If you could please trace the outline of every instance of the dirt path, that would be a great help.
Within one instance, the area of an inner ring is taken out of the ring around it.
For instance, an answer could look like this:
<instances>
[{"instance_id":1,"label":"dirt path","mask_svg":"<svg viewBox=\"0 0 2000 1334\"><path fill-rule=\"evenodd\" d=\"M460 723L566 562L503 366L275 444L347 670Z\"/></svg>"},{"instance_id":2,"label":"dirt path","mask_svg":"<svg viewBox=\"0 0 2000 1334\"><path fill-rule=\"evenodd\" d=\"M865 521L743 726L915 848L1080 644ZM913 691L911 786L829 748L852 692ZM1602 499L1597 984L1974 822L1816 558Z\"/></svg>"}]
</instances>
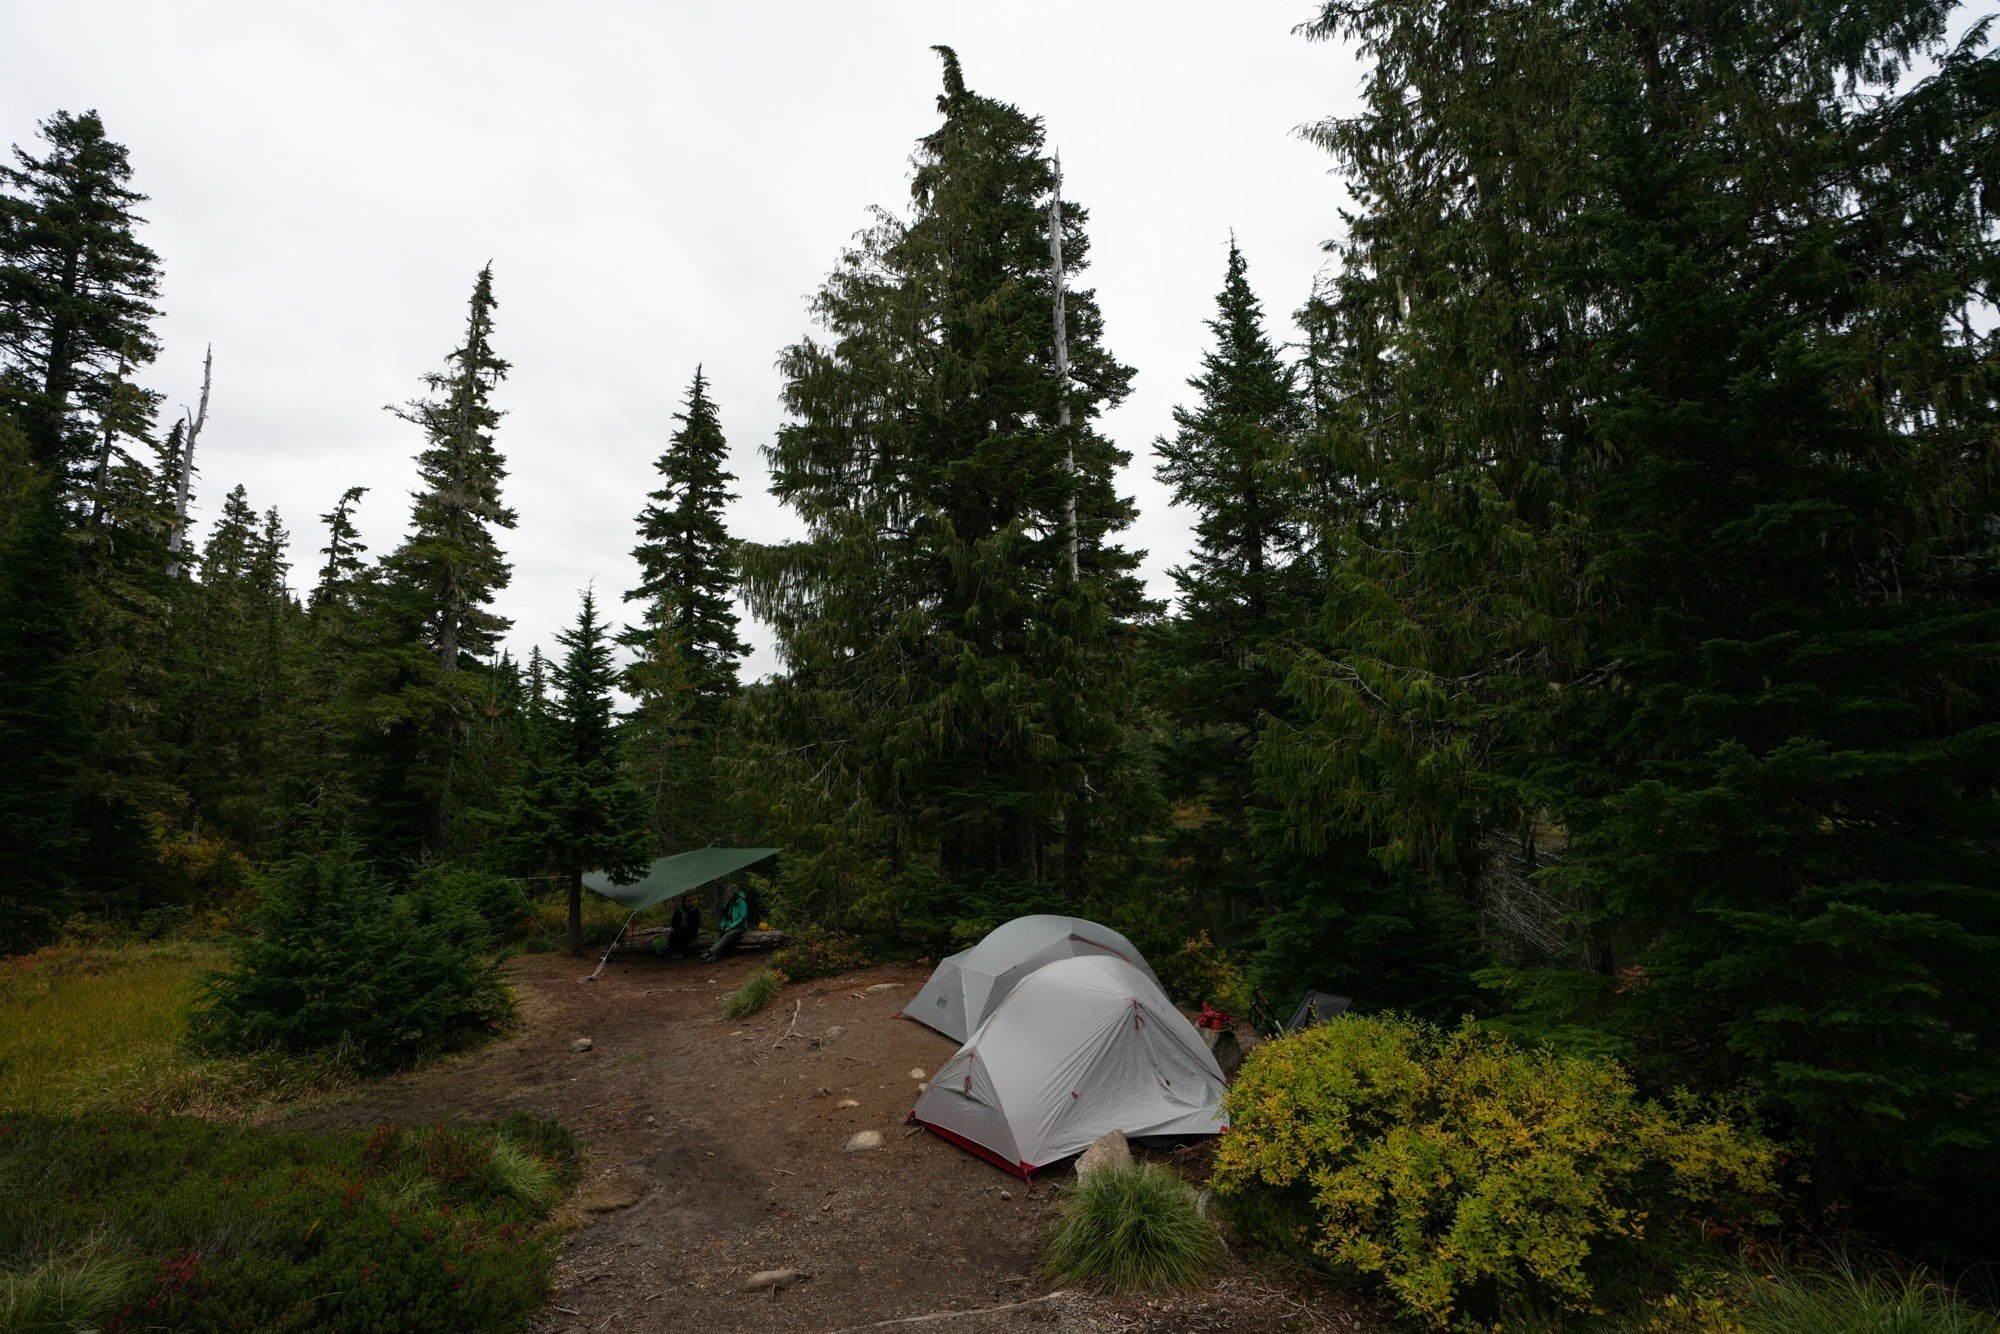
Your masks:
<instances>
[{"instance_id":1,"label":"dirt path","mask_svg":"<svg viewBox=\"0 0 2000 1334\"><path fill-rule=\"evenodd\" d=\"M898 1317L1010 1304L1048 1292L1033 1274L1052 1181L1024 1183L904 1122L922 1081L956 1046L927 1027L892 1017L924 981L924 970L890 965L785 989L776 1004L746 1022L720 1020L720 1004L761 962L744 956L714 966L641 960L610 967L595 984L576 983L591 967L555 954L516 958L507 968L521 997L524 1023L518 1036L299 1113L306 1123L363 1123L532 1113L560 1120L588 1144L584 1181L572 1203L583 1224L567 1241L556 1293L537 1330L842 1330ZM910 1331L1375 1329L1324 1295L1299 1294L1237 1270L1201 1299L1108 1302L1073 1293L1006 1312L887 1328ZM809 1273L773 1297L742 1291L749 1274L779 1268ZM850 1135L879 1131L882 1148L845 1152ZM570 1050L577 1037L591 1038L589 1052Z\"/></svg>"}]
</instances>

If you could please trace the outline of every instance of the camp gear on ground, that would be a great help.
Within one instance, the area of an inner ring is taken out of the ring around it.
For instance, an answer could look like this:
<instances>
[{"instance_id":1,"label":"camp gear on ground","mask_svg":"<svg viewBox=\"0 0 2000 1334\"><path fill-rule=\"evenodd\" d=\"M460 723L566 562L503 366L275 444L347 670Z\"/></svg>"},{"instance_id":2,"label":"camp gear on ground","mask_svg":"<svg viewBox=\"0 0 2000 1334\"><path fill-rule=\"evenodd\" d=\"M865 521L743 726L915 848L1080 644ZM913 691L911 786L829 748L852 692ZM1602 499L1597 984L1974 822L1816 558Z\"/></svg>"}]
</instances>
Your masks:
<instances>
[{"instance_id":1,"label":"camp gear on ground","mask_svg":"<svg viewBox=\"0 0 2000 1334\"><path fill-rule=\"evenodd\" d=\"M1021 1176L1080 1152L1113 1128L1133 1137L1215 1134L1226 1128L1223 1076L1195 1028L1173 1007L1150 974L1114 955L1093 954L1050 961L1017 982L959 1051L939 1068L918 1100L911 1117L939 1135Z\"/></svg>"},{"instance_id":2,"label":"camp gear on ground","mask_svg":"<svg viewBox=\"0 0 2000 1334\"><path fill-rule=\"evenodd\" d=\"M1336 1018L1347 1011L1352 1003L1350 998L1314 990L1308 990L1284 1027L1285 1032L1296 1032Z\"/></svg>"},{"instance_id":3,"label":"camp gear on ground","mask_svg":"<svg viewBox=\"0 0 2000 1334\"><path fill-rule=\"evenodd\" d=\"M904 1014L962 1043L1024 977L1054 960L1090 955L1118 957L1142 972L1158 991L1159 981L1139 951L1121 933L1085 919L1058 915L1031 915L1014 919L988 933L976 946L942 960Z\"/></svg>"},{"instance_id":4,"label":"camp gear on ground","mask_svg":"<svg viewBox=\"0 0 2000 1334\"><path fill-rule=\"evenodd\" d=\"M1227 1030L1232 1024L1232 1017L1226 1013L1214 1009L1207 1001L1202 1001L1200 1013L1195 1021L1197 1028L1219 1031Z\"/></svg>"}]
</instances>

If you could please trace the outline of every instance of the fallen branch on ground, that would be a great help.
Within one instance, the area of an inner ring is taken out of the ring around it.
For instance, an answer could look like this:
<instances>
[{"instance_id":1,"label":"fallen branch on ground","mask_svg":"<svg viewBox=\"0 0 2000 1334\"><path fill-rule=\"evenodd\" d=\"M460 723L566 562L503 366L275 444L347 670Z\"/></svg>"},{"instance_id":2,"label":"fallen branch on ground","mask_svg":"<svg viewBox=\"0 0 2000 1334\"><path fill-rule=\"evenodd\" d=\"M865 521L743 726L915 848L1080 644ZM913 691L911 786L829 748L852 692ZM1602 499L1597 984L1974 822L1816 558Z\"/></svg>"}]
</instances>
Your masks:
<instances>
[{"instance_id":1,"label":"fallen branch on ground","mask_svg":"<svg viewBox=\"0 0 2000 1334\"><path fill-rule=\"evenodd\" d=\"M783 1041L793 1036L804 1036L796 1031L796 1023L799 1016L802 1001L795 999L795 1008L786 1032L779 1037L773 1044L774 1049L781 1045Z\"/></svg>"}]
</instances>

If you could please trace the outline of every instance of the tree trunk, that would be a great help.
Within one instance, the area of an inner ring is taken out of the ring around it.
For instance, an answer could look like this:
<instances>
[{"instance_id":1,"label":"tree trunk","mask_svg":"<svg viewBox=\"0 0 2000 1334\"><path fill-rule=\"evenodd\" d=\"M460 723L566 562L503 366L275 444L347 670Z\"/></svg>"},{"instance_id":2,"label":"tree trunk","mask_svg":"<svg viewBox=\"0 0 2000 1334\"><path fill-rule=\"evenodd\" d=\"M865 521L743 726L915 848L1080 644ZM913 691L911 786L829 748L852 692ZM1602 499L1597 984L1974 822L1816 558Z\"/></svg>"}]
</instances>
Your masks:
<instances>
[{"instance_id":1,"label":"tree trunk","mask_svg":"<svg viewBox=\"0 0 2000 1334\"><path fill-rule=\"evenodd\" d=\"M570 954L580 956L583 952L581 903L582 899L582 873L580 867L571 867L568 878L569 909L567 935L567 946Z\"/></svg>"},{"instance_id":2,"label":"tree trunk","mask_svg":"<svg viewBox=\"0 0 2000 1334\"><path fill-rule=\"evenodd\" d=\"M177 577L180 570L180 554L185 543L191 478L193 473L196 442L204 426L208 409L212 379L212 345L205 351L203 382L196 412L189 421L175 481L175 522L169 537L168 549L170 556L167 573L169 579ZM332 545L337 550L339 543L337 534Z\"/></svg>"}]
</instances>

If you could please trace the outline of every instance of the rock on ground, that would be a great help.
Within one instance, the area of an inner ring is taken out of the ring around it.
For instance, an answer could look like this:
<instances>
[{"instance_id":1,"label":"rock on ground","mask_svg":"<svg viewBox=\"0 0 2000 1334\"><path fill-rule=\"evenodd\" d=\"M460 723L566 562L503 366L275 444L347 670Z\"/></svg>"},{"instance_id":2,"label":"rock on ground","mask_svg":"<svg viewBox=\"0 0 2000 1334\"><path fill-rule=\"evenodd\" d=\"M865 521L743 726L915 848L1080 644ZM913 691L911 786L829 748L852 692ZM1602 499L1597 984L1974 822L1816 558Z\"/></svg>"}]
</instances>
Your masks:
<instances>
[{"instance_id":1,"label":"rock on ground","mask_svg":"<svg viewBox=\"0 0 2000 1334\"><path fill-rule=\"evenodd\" d=\"M1130 1168L1134 1161L1126 1137L1121 1130L1114 1129L1099 1138L1079 1157L1075 1169L1076 1175L1080 1180L1103 1167Z\"/></svg>"}]
</instances>

